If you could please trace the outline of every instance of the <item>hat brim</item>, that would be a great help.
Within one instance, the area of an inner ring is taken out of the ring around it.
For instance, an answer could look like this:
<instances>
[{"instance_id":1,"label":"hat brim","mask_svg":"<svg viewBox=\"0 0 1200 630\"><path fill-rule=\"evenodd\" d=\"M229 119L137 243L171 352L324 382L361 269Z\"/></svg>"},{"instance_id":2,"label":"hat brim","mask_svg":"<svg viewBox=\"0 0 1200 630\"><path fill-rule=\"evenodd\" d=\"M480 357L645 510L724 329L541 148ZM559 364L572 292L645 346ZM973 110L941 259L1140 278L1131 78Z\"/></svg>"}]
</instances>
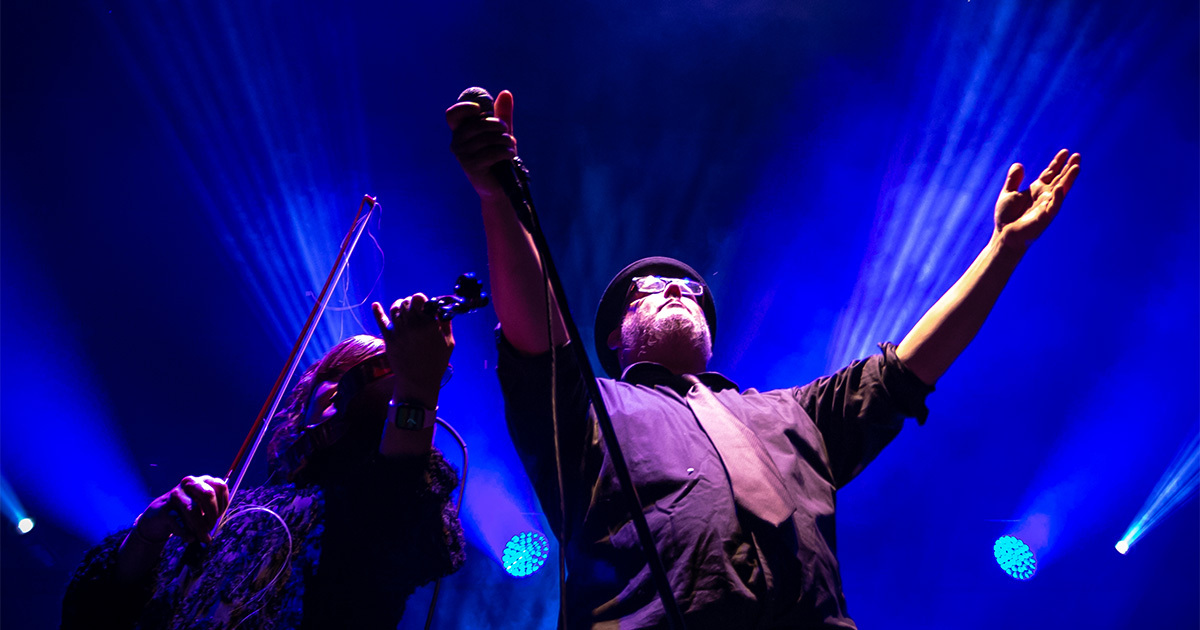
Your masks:
<instances>
[{"instance_id":1,"label":"hat brim","mask_svg":"<svg viewBox=\"0 0 1200 630\"><path fill-rule=\"evenodd\" d=\"M620 378L621 368L617 351L608 346L608 336L620 327L628 306L626 301L628 290L633 278L648 275L656 275L692 279L704 285L705 289L700 302L708 324L711 338L716 341L716 313L712 293L702 276L687 264L673 258L656 256L641 259L630 264L615 275L605 290L597 308L594 330L594 344L601 365L611 378Z\"/></svg>"}]
</instances>

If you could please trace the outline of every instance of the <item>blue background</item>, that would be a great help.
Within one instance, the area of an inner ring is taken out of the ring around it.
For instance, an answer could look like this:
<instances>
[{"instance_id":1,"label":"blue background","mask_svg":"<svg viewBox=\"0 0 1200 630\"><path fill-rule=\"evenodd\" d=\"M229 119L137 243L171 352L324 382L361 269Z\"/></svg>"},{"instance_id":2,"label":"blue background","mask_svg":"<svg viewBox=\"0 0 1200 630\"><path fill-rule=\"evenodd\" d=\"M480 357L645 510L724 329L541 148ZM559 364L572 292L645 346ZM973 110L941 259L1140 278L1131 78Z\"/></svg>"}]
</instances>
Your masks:
<instances>
[{"instance_id":1,"label":"blue background","mask_svg":"<svg viewBox=\"0 0 1200 630\"><path fill-rule=\"evenodd\" d=\"M0 625L54 628L63 586L86 547L123 526L185 474L225 472L286 356L363 194L377 195L384 212L360 248L305 363L343 336L373 328L364 301L449 292L459 272L487 270L477 201L450 153L442 111L469 85L516 93L516 130L549 240L585 338L601 289L626 262L651 253L682 257L707 276L717 300L720 329L712 366L749 388L805 383L901 336L967 266L988 238L994 199L1012 160L1036 174L1061 146L1083 153L1083 172L1054 224L1029 252L973 345L938 384L927 426L911 425L839 498L839 552L850 611L862 628L1179 628L1200 626L1200 512L1193 492L1123 557L1112 550L1182 446L1197 433L1200 330L1199 257L1200 26L1195 2L929 2L631 1L426 4L378 2L79 2L10 0L0 15L0 253L0 469L36 528L24 537L3 521ZM525 579L508 578L496 562L508 536L546 526L503 427L490 310L456 320L455 376L443 391L441 415L463 432L472 456L464 519L472 547L466 568L444 582L435 627L553 627L557 604L554 566ZM992 541L1016 530L1037 541L1040 572L1026 583L1007 578L992 559ZM420 627L428 590L413 596L403 627ZM437 443L458 463L458 449L443 431Z\"/></svg>"}]
</instances>

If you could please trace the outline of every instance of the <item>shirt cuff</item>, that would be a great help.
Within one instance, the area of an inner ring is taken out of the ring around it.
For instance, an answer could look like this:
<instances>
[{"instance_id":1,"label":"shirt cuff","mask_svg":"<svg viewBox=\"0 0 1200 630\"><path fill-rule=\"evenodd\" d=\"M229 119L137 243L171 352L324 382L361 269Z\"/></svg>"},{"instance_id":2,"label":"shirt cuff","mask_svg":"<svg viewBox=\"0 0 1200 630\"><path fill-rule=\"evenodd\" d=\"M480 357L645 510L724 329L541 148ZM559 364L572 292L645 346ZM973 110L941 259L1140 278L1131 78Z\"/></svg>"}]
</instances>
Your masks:
<instances>
[{"instance_id":1,"label":"shirt cuff","mask_svg":"<svg viewBox=\"0 0 1200 630\"><path fill-rule=\"evenodd\" d=\"M878 344L883 354L882 369L884 387L902 415L916 419L918 425L924 425L930 412L924 399L935 390L934 386L926 384L901 361L896 353L896 345L890 342Z\"/></svg>"}]
</instances>

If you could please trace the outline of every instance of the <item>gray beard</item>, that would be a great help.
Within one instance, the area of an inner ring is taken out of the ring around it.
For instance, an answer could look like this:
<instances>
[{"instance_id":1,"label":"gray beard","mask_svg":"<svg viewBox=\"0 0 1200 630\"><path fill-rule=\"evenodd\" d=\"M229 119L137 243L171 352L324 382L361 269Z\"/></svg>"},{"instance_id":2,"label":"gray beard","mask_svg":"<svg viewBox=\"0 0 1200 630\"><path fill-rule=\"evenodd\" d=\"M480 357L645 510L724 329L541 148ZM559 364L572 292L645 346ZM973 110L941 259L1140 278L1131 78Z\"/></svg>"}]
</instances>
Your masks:
<instances>
[{"instance_id":1,"label":"gray beard","mask_svg":"<svg viewBox=\"0 0 1200 630\"><path fill-rule=\"evenodd\" d=\"M706 364L711 357L711 337L707 326L699 323L686 312L672 312L663 317L654 319L646 325L640 325L635 321L627 320L623 323L621 333L623 347L636 350L633 356L640 360L647 356L667 356L682 353L700 352Z\"/></svg>"}]
</instances>

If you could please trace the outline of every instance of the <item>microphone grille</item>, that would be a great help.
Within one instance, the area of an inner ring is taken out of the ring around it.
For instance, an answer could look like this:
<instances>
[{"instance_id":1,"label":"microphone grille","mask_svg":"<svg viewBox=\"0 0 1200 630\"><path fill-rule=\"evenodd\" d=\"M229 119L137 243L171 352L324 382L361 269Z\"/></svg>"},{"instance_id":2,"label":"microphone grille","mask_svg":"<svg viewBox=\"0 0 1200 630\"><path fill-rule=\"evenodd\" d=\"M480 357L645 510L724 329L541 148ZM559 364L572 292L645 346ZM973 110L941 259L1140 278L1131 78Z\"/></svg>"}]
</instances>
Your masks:
<instances>
[{"instance_id":1,"label":"microphone grille","mask_svg":"<svg viewBox=\"0 0 1200 630\"><path fill-rule=\"evenodd\" d=\"M483 110L487 111L493 108L494 99L486 90L480 87L469 87L461 93L457 100L459 102L473 102L479 105Z\"/></svg>"}]
</instances>

